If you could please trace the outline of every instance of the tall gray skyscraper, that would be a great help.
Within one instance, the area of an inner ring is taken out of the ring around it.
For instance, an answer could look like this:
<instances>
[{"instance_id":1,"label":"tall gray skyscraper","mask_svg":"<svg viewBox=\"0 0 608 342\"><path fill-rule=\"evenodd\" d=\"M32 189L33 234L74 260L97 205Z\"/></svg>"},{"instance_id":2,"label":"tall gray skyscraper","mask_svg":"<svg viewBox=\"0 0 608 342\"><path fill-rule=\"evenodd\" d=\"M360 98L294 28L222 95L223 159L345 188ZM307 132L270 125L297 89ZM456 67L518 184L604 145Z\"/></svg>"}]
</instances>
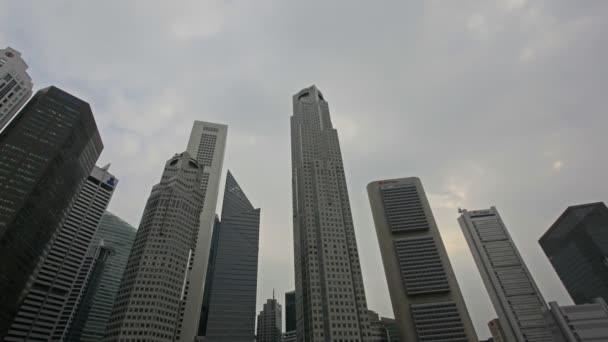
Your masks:
<instances>
[{"instance_id":1,"label":"tall gray skyscraper","mask_svg":"<svg viewBox=\"0 0 608 342\"><path fill-rule=\"evenodd\" d=\"M22 303L8 333L6 340L35 340L44 335L47 341L65 341L65 331L73 315L82 293L82 285L78 281L78 276L83 264L87 250L103 214L109 203L117 183L117 179L109 173L108 165L102 168L95 166L77 197L62 228L58 231L58 235L50 247L48 254L41 260L37 274L30 280L34 284Z\"/></svg>"},{"instance_id":2,"label":"tall gray skyscraper","mask_svg":"<svg viewBox=\"0 0 608 342\"><path fill-rule=\"evenodd\" d=\"M22 58L19 52L9 47L0 50L0 132L32 94L32 89L33 85L30 77L26 71L28 67Z\"/></svg>"},{"instance_id":3,"label":"tall gray skyscraper","mask_svg":"<svg viewBox=\"0 0 608 342\"><path fill-rule=\"evenodd\" d=\"M214 254L211 258L213 264L208 267L214 271L207 273L211 280L205 291L205 298L210 302L204 305L208 310L205 332L205 341L212 342L216 341L249 342L255 338L255 326L259 238L260 216L260 209L255 209L246 196L232 174L228 171L226 180L222 210L221 222L215 226L217 237L212 248Z\"/></svg>"},{"instance_id":4,"label":"tall gray skyscraper","mask_svg":"<svg viewBox=\"0 0 608 342\"><path fill-rule=\"evenodd\" d=\"M461 215L458 220L465 236L497 314L502 328L507 341L528 342L544 341L548 342L553 341L544 319L543 312L546 308L546 304L539 290L516 247L507 229L495 207L489 209L471 211L461 210Z\"/></svg>"},{"instance_id":5,"label":"tall gray skyscraper","mask_svg":"<svg viewBox=\"0 0 608 342\"><path fill-rule=\"evenodd\" d=\"M369 341L369 323L366 300L347 188L337 131L333 128L328 105L322 94L314 85L293 95L293 114L291 121L293 219L297 323L298 342L312 342L345 340L354 341Z\"/></svg>"},{"instance_id":6,"label":"tall gray skyscraper","mask_svg":"<svg viewBox=\"0 0 608 342\"><path fill-rule=\"evenodd\" d=\"M586 304L599 296L608 302L608 209L604 203L598 202L572 206L568 207L556 221L538 241L575 303L580 304Z\"/></svg>"},{"instance_id":7,"label":"tall gray skyscraper","mask_svg":"<svg viewBox=\"0 0 608 342\"><path fill-rule=\"evenodd\" d=\"M78 194L85 183L103 147L101 139L89 104L55 87L50 87L39 91L0 134L0 338L5 336L23 300L31 287L41 257L47 254L52 242L63 225ZM48 288L42 287L43 293Z\"/></svg>"},{"instance_id":8,"label":"tall gray skyscraper","mask_svg":"<svg viewBox=\"0 0 608 342\"><path fill-rule=\"evenodd\" d=\"M177 155L167 161L160 183L154 186L146 205L113 308L112 313L106 332L106 341L140 340L145 341L173 341L178 339L183 318L181 309L185 302L187 274L191 266L191 256L195 247L204 195L201 185L203 178L203 168L189 153L185 152Z\"/></svg>"},{"instance_id":9,"label":"tall gray skyscraper","mask_svg":"<svg viewBox=\"0 0 608 342\"><path fill-rule=\"evenodd\" d=\"M128 261L129 255L136 233L136 229L126 222L109 212L105 212L102 217L87 253L87 261L98 266L93 268L89 280L84 289L80 303L72 321L65 341L97 342L102 340L120 284L121 279ZM108 256L103 253L104 249L110 252ZM104 255L108 258L103 260Z\"/></svg>"},{"instance_id":10,"label":"tall gray skyscraper","mask_svg":"<svg viewBox=\"0 0 608 342\"><path fill-rule=\"evenodd\" d=\"M370 183L367 188L395 318L400 329L400 340L404 342L429 341L477 341L477 337L447 253L420 180L415 177L376 181Z\"/></svg>"},{"instance_id":11,"label":"tall gray skyscraper","mask_svg":"<svg viewBox=\"0 0 608 342\"><path fill-rule=\"evenodd\" d=\"M197 232L194 238L195 246L190 257L190 266L186 276L184 300L184 304L179 315L183 317L183 322L179 324L178 329L180 341L193 341L198 334L202 307L211 242L216 214L216 209L227 136L227 125L199 121L195 121L193 127L188 144L187 151L191 156L197 160L203 171L202 175L201 186L204 198Z\"/></svg>"},{"instance_id":12,"label":"tall gray skyscraper","mask_svg":"<svg viewBox=\"0 0 608 342\"><path fill-rule=\"evenodd\" d=\"M552 333L554 342L593 342L608 341L608 305L600 296L591 302L593 303L563 306L559 306L556 302L549 302L549 309L545 313L545 317Z\"/></svg>"},{"instance_id":13,"label":"tall gray skyscraper","mask_svg":"<svg viewBox=\"0 0 608 342\"><path fill-rule=\"evenodd\" d=\"M259 313L258 318L256 342L282 342L282 326L281 321L282 317L281 306L276 299L273 298L268 300L263 306L263 310Z\"/></svg>"}]
</instances>

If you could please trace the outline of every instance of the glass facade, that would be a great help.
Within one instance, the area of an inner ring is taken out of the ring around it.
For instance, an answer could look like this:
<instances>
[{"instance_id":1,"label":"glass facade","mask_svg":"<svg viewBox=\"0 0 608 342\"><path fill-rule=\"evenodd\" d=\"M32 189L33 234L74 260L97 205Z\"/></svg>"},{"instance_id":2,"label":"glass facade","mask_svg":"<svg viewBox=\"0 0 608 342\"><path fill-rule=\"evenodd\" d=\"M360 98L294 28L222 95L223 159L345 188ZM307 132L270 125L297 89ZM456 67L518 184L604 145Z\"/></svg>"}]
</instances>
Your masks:
<instances>
[{"instance_id":1,"label":"glass facade","mask_svg":"<svg viewBox=\"0 0 608 342\"><path fill-rule=\"evenodd\" d=\"M295 331L296 329L296 298L295 291L285 293L285 323L286 321L285 328L286 332Z\"/></svg>"},{"instance_id":2,"label":"glass facade","mask_svg":"<svg viewBox=\"0 0 608 342\"><path fill-rule=\"evenodd\" d=\"M89 248L88 259L90 263L94 263L91 278L84 292L82 301L77 311L68 336L68 340L73 341L93 342L102 340L120 284L121 279L128 261L129 254L136 234L136 229L120 218L109 212L105 212Z\"/></svg>"},{"instance_id":3,"label":"glass facade","mask_svg":"<svg viewBox=\"0 0 608 342\"><path fill-rule=\"evenodd\" d=\"M0 336L4 336L31 284L30 280L36 271L41 256L45 253L69 214L71 207L103 148L102 142L89 104L55 87L49 87L39 91L0 134Z\"/></svg>"},{"instance_id":4,"label":"glass facade","mask_svg":"<svg viewBox=\"0 0 608 342\"><path fill-rule=\"evenodd\" d=\"M213 239L214 245L211 250L215 254L209 257L214 263L207 268L212 270L210 288L205 288L205 296L209 290L207 324L205 331L205 341L253 341L255 333L255 322L257 283L260 210L254 208L230 172L227 173L222 210L221 221Z\"/></svg>"},{"instance_id":5,"label":"glass facade","mask_svg":"<svg viewBox=\"0 0 608 342\"><path fill-rule=\"evenodd\" d=\"M586 304L599 296L608 302L608 209L605 204L600 202L573 206L569 207L540 239L539 243L556 271L573 300L577 304Z\"/></svg>"}]
</instances>

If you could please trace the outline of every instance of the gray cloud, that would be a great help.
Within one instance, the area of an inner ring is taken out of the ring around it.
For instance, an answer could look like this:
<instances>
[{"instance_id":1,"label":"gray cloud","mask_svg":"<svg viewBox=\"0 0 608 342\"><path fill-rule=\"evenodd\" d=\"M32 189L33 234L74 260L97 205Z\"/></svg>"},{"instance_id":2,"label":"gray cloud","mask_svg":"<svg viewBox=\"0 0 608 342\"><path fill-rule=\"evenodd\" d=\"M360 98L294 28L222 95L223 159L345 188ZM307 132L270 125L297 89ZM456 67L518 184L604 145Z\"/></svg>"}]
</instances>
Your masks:
<instances>
[{"instance_id":1,"label":"gray cloud","mask_svg":"<svg viewBox=\"0 0 608 342\"><path fill-rule=\"evenodd\" d=\"M182 1L179 6L162 1L46 2L0 0L0 41L22 51L37 87L55 84L91 102L106 146L99 164L110 162L121 182L110 209L136 226L152 185L158 182L164 161L175 152L184 151L192 120L218 121L230 125L225 167L231 169L255 205L262 208L262 223L258 303L270 296L274 287L278 294L293 288L289 117L292 93L315 82L329 100L334 124L339 131L352 202L369 307L391 317L392 313L364 186L370 181L386 177L421 176L480 337L489 335L485 324L494 314L457 222L457 206L473 209L497 205L546 298L567 303L569 298L535 241L569 204L607 199L608 185L602 181L608 169L605 153L605 91L608 85L606 43L608 2L530 1L521 0L440 2L436 1L368 3L348 1L314 2L254 1Z\"/></svg>"}]
</instances>

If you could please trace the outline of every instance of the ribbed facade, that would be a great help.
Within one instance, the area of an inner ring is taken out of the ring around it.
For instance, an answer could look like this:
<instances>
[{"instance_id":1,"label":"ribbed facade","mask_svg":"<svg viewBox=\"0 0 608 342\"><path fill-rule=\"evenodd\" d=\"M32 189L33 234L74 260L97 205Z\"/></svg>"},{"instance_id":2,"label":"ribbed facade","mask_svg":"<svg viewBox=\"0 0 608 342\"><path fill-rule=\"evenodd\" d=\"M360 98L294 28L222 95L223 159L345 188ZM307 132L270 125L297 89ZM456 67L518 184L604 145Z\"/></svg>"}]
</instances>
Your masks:
<instances>
[{"instance_id":1,"label":"ribbed facade","mask_svg":"<svg viewBox=\"0 0 608 342\"><path fill-rule=\"evenodd\" d=\"M599 296L608 302L608 209L604 203L599 202L579 205L568 207L564 212L539 240L540 245L575 303L580 304L588 303Z\"/></svg>"},{"instance_id":2,"label":"ribbed facade","mask_svg":"<svg viewBox=\"0 0 608 342\"><path fill-rule=\"evenodd\" d=\"M400 340L407 342L441 342L478 341L463 298L422 185L417 177L376 181L370 183L367 188L395 318L399 329ZM392 340L397 338L393 332Z\"/></svg>"},{"instance_id":3,"label":"ribbed facade","mask_svg":"<svg viewBox=\"0 0 608 342\"><path fill-rule=\"evenodd\" d=\"M293 115L291 119L292 177L295 279L296 289L297 333L299 342L342 341L369 341L370 334L366 300L349 199L337 131L332 125L328 104L319 90L314 85L293 95Z\"/></svg>"},{"instance_id":4,"label":"ribbed facade","mask_svg":"<svg viewBox=\"0 0 608 342\"><path fill-rule=\"evenodd\" d=\"M108 172L107 167L101 168L95 166L78 196L64 224L44 260L40 263L38 273L33 279L33 285L20 307L7 336L6 341L32 340L65 341L67 330L82 295L83 286L87 279L87 264L83 264L87 250L103 214L108 205L117 184L116 178Z\"/></svg>"},{"instance_id":5,"label":"ribbed facade","mask_svg":"<svg viewBox=\"0 0 608 342\"><path fill-rule=\"evenodd\" d=\"M32 94L32 89L33 85L30 77L26 71L28 67L22 58L19 52L9 47L0 50L0 132Z\"/></svg>"},{"instance_id":6,"label":"ribbed facade","mask_svg":"<svg viewBox=\"0 0 608 342\"><path fill-rule=\"evenodd\" d=\"M257 320L257 331L256 342L282 342L282 323L281 325L282 313L281 306L276 299L268 299L263 306L263 310L259 314Z\"/></svg>"},{"instance_id":7,"label":"ribbed facade","mask_svg":"<svg viewBox=\"0 0 608 342\"><path fill-rule=\"evenodd\" d=\"M145 341L173 341L178 339L180 326L184 318L180 313L185 303L186 282L188 271L191 265L191 256L195 247L204 195L201 183L203 176L203 167L185 151L176 155L167 162L159 184L154 186L148 199L133 245L114 305L105 336L106 341L126 342Z\"/></svg>"},{"instance_id":8,"label":"ribbed facade","mask_svg":"<svg viewBox=\"0 0 608 342\"><path fill-rule=\"evenodd\" d=\"M227 174L222 210L221 221L216 227L217 233L216 245L211 248L214 254L210 259L214 263L208 267L214 271L207 274L211 279L210 286L205 289L205 295L209 294L208 314L205 332L205 341L250 342L255 338L255 325L259 240L260 218L260 209L254 208L229 170Z\"/></svg>"},{"instance_id":9,"label":"ribbed facade","mask_svg":"<svg viewBox=\"0 0 608 342\"><path fill-rule=\"evenodd\" d=\"M67 278L57 278L55 274L41 271L42 257L47 255L65 222L103 147L90 107L87 103L55 87L50 87L39 91L0 134L0 338L5 336L17 313L24 301L36 279L40 279L34 289L39 295L48 294L52 284L63 284L50 294L64 297L73 279ZM49 338L47 322L41 331L26 332L37 313L27 313L27 318L16 326L20 334L27 334L32 341L45 341ZM51 256L49 263L60 264L64 258L55 259ZM36 297L36 301L47 300ZM37 271L43 272L38 278ZM86 249L86 245L77 247Z\"/></svg>"},{"instance_id":10,"label":"ribbed facade","mask_svg":"<svg viewBox=\"0 0 608 342\"><path fill-rule=\"evenodd\" d=\"M472 211L462 210L458 220L465 236L497 314L507 341L528 342L552 341L551 335L543 318L543 312L546 308L546 304L542 296L495 207L489 209Z\"/></svg>"},{"instance_id":11,"label":"ribbed facade","mask_svg":"<svg viewBox=\"0 0 608 342\"><path fill-rule=\"evenodd\" d=\"M553 335L553 342L599 342L608 341L608 306L602 298L598 296L592 303L564 306L560 306L555 302L549 302L549 309L544 314Z\"/></svg>"},{"instance_id":12,"label":"ribbed facade","mask_svg":"<svg viewBox=\"0 0 608 342\"><path fill-rule=\"evenodd\" d=\"M109 212L105 212L100 221L98 228L88 249L86 262L93 265L91 278L84 291L82 299L69 330L67 341L97 342L102 340L120 284L121 279L128 261L129 255L136 233L136 229L118 217Z\"/></svg>"}]
</instances>

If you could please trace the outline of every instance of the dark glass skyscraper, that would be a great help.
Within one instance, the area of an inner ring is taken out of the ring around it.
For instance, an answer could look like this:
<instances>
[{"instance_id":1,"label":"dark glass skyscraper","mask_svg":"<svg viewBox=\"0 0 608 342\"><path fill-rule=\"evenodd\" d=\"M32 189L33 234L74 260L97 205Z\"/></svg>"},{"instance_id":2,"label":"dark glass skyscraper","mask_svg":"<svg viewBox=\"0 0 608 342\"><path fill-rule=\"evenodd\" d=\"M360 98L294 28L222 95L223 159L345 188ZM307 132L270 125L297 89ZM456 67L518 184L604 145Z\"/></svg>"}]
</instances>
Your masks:
<instances>
[{"instance_id":1,"label":"dark glass skyscraper","mask_svg":"<svg viewBox=\"0 0 608 342\"><path fill-rule=\"evenodd\" d=\"M82 299L69 331L68 340L72 341L93 342L102 340L105 330L120 283L136 233L136 229L126 222L108 211L102 217L87 254L87 261L93 266L89 281L82 295Z\"/></svg>"},{"instance_id":2,"label":"dark glass skyscraper","mask_svg":"<svg viewBox=\"0 0 608 342\"><path fill-rule=\"evenodd\" d=\"M205 341L253 341L255 334L255 323L256 305L260 209L254 208L229 170L227 175L222 209L221 222L216 225L214 233L211 259L214 263L207 268L212 270L210 286L205 289L205 297L209 304L202 307L208 307Z\"/></svg>"},{"instance_id":3,"label":"dark glass skyscraper","mask_svg":"<svg viewBox=\"0 0 608 342\"><path fill-rule=\"evenodd\" d=\"M87 254L87 247L91 242L104 212L108 205L117 184L117 180L108 170L109 164L103 168L95 166L75 201L63 226L58 232L54 242L48 248L49 252L40 261L37 274L31 278L32 287L23 301L7 335L11 340L34 339L39 335L48 336L48 341L64 341L67 327L72 318L81 296L83 285L87 280L88 272L83 262Z\"/></svg>"},{"instance_id":4,"label":"dark glass skyscraper","mask_svg":"<svg viewBox=\"0 0 608 342\"><path fill-rule=\"evenodd\" d=\"M55 87L51 86L39 91L0 134L0 337L4 336L31 284L30 279L35 272L40 258L44 253L69 214L71 206L86 180L103 148L102 142L89 104Z\"/></svg>"},{"instance_id":5,"label":"dark glass skyscraper","mask_svg":"<svg viewBox=\"0 0 608 342\"><path fill-rule=\"evenodd\" d=\"M296 296L295 291L285 292L285 332L296 331Z\"/></svg>"},{"instance_id":6,"label":"dark glass skyscraper","mask_svg":"<svg viewBox=\"0 0 608 342\"><path fill-rule=\"evenodd\" d=\"M565 211L539 240L541 246L573 300L577 304L591 303L594 298L600 297L608 302L608 209L604 203L600 202L567 207Z\"/></svg>"}]
</instances>

